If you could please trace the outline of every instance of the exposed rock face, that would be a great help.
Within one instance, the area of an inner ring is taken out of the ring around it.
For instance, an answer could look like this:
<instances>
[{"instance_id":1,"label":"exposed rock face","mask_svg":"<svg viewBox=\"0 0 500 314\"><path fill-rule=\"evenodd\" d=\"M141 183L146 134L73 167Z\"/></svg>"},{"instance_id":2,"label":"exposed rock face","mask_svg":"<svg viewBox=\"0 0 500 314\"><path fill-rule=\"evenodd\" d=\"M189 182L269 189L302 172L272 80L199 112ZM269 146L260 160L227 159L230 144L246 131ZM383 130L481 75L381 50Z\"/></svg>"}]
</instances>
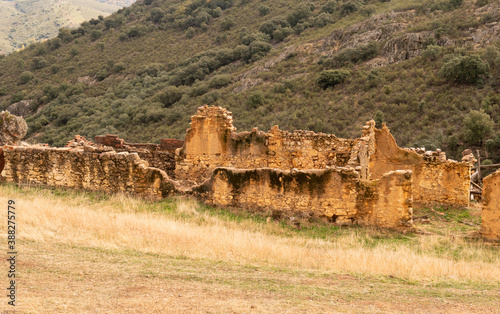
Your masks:
<instances>
[{"instance_id":1,"label":"exposed rock face","mask_svg":"<svg viewBox=\"0 0 500 314\"><path fill-rule=\"evenodd\" d=\"M500 170L499 170L483 179L483 207L481 221L482 219L481 232L483 237L489 240L500 241Z\"/></svg>"},{"instance_id":2,"label":"exposed rock face","mask_svg":"<svg viewBox=\"0 0 500 314\"><path fill-rule=\"evenodd\" d=\"M29 113L31 112L31 111L30 107L33 101L34 100L23 100L21 101L13 104L9 106L6 110L12 114L17 116L21 116L23 117Z\"/></svg>"},{"instance_id":3,"label":"exposed rock face","mask_svg":"<svg viewBox=\"0 0 500 314\"><path fill-rule=\"evenodd\" d=\"M0 146L7 145L18 145L20 140L27 134L27 125L24 119L21 117L16 116L6 111L2 111L0 114Z\"/></svg>"}]
</instances>

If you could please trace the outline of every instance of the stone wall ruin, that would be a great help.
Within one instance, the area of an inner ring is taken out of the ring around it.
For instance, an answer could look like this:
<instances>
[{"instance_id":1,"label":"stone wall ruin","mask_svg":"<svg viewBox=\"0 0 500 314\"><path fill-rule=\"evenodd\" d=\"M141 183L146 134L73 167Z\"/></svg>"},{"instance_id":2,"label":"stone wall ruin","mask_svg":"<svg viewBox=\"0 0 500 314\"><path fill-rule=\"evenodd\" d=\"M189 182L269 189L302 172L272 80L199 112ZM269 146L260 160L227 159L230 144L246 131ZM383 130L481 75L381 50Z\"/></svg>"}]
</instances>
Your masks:
<instances>
[{"instance_id":1,"label":"stone wall ruin","mask_svg":"<svg viewBox=\"0 0 500 314\"><path fill-rule=\"evenodd\" d=\"M110 192L122 192L157 199L173 193L191 194L212 205L268 210L279 210L291 213L307 213L327 217L334 223L370 225L400 229L411 227L413 202L449 206L467 206L469 197L470 164L446 160L444 153L419 153L398 147L388 128L376 129L374 121L369 121L363 127L361 137L354 139L342 139L332 135L307 131L284 131L275 126L268 133L257 130L237 133L232 123L232 114L224 108L203 106L193 118L184 142L175 140L162 140L161 144L140 144L128 143L116 136L95 137L96 144L79 137L69 142L67 148L52 148L40 146L4 146L0 156L0 167L3 160L5 167L0 170L2 181L20 184L31 184ZM499 202L496 198L500 194L496 175L485 179L485 210L483 214L483 235L487 238L499 238L498 218Z\"/></svg>"},{"instance_id":2,"label":"stone wall ruin","mask_svg":"<svg viewBox=\"0 0 500 314\"><path fill-rule=\"evenodd\" d=\"M482 220L481 231L482 236L486 239L496 241L500 241L500 169L493 173L483 179L483 204L481 220Z\"/></svg>"}]
</instances>

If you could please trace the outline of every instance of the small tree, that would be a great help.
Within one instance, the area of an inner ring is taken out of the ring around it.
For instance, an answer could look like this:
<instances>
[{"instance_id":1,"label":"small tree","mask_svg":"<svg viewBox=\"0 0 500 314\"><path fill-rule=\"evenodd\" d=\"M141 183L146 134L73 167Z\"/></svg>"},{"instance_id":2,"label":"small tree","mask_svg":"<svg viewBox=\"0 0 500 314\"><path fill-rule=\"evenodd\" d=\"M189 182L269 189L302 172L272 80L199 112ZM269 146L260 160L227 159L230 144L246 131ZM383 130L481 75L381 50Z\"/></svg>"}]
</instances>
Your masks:
<instances>
[{"instance_id":1,"label":"small tree","mask_svg":"<svg viewBox=\"0 0 500 314\"><path fill-rule=\"evenodd\" d=\"M481 109L480 111L472 110L469 113L464 119L464 126L465 128L464 133L464 137L467 143L474 145L478 145L482 146L484 141L487 136L491 134L494 125L494 121L490 117L490 116Z\"/></svg>"},{"instance_id":2,"label":"small tree","mask_svg":"<svg viewBox=\"0 0 500 314\"><path fill-rule=\"evenodd\" d=\"M19 77L19 81L21 84L25 84L29 82L34 78L34 74L32 72L28 71L25 71L21 73Z\"/></svg>"},{"instance_id":3,"label":"small tree","mask_svg":"<svg viewBox=\"0 0 500 314\"><path fill-rule=\"evenodd\" d=\"M347 70L341 69L339 70L328 70L322 71L316 81L316 82L321 88L325 89L331 87L333 87L343 82L351 75L349 71Z\"/></svg>"},{"instance_id":4,"label":"small tree","mask_svg":"<svg viewBox=\"0 0 500 314\"><path fill-rule=\"evenodd\" d=\"M477 83L484 77L489 76L490 70L489 65L485 63L476 55L468 56L463 56L459 55L451 58L444 63L440 70L438 74L449 81L452 81L458 84L473 84Z\"/></svg>"}]
</instances>

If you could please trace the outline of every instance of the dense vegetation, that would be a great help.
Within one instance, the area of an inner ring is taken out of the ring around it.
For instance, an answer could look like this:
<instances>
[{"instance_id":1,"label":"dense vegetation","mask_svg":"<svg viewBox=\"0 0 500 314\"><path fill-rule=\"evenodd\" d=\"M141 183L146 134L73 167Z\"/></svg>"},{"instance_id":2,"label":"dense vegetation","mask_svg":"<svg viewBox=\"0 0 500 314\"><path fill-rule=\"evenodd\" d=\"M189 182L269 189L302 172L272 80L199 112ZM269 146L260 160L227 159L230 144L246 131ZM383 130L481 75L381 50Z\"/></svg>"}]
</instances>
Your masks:
<instances>
[{"instance_id":1,"label":"dense vegetation","mask_svg":"<svg viewBox=\"0 0 500 314\"><path fill-rule=\"evenodd\" d=\"M453 158L459 158L464 147L480 148L494 162L500 162L500 98L498 94L500 63L500 45L494 42L475 46L463 44L471 29L484 28L500 19L497 1L425 0L377 0L355 1L316 0L307 2L252 0L213 0L209 1L141 0L106 18L92 19L76 29L61 29L57 38L38 44L0 59L0 107L4 109L21 100L31 100L28 119L30 140L62 145L76 133L92 138L97 134L114 133L130 141L155 141L167 137L182 138L197 107L204 104L220 105L232 111L239 131L248 130L255 126L265 131L275 124L286 130L303 129L335 134L342 137L357 137L364 122L369 119L387 123L401 146L424 146L429 149L442 148ZM371 40L347 47L332 54L322 53L317 48L334 33L358 22L377 23L372 17L387 12L413 12L411 17L401 21L412 26L403 31L409 33L432 32L434 37L426 40L419 54L406 60L374 66L388 40Z\"/></svg>"}]
</instances>

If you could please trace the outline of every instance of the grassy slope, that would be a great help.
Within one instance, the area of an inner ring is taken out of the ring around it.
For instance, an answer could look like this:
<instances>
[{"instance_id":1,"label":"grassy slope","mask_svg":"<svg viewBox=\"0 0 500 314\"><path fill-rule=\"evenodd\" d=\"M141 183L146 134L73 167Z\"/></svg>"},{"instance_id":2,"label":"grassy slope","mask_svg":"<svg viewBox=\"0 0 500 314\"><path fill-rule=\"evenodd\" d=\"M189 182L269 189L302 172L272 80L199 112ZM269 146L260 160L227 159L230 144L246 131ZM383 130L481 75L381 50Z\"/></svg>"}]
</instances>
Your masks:
<instances>
[{"instance_id":1,"label":"grassy slope","mask_svg":"<svg viewBox=\"0 0 500 314\"><path fill-rule=\"evenodd\" d=\"M411 233L403 235L377 229L339 228L327 224L303 222L303 228L298 230L284 222L269 222L260 214L235 214L226 210L207 208L189 200L169 200L153 203L122 196L112 196L57 190L43 190L2 185L0 189L0 202L5 203L10 199L16 199L19 261L18 266L18 310L25 312L80 312L100 309L107 312L140 311L237 311L274 312L278 309L291 313L299 311L397 312L442 311L487 313L496 311L500 285L499 248L470 237L479 228L459 223L458 219L473 224L478 222L478 210L468 209L442 214L442 209L416 211L416 217L423 215L431 219L428 223L419 225L420 235ZM1 224L0 232L5 236L5 224Z\"/></svg>"},{"instance_id":2,"label":"grassy slope","mask_svg":"<svg viewBox=\"0 0 500 314\"><path fill-rule=\"evenodd\" d=\"M47 1L25 0L17 0L15 1L0 1L0 7L2 10L2 18L0 21L0 53L9 53L22 47L22 45L27 46L34 41L39 41L49 39L56 36L60 27L73 27L77 26L82 22L101 15L106 16L122 7L131 3L131 1L125 1L114 3L110 1L84 0Z\"/></svg>"},{"instance_id":3,"label":"grassy slope","mask_svg":"<svg viewBox=\"0 0 500 314\"><path fill-rule=\"evenodd\" d=\"M6 107L16 98L33 99L38 112L28 118L31 139L62 145L76 133L90 137L105 133L115 133L131 141L154 141L167 137L182 138L190 118L200 104L208 103L228 107L235 115L235 124L239 130L248 130L255 126L267 131L275 123L288 130L307 129L336 134L343 137L358 137L364 121L373 117L378 109L383 112L400 145L425 145L429 148L441 147L456 158L462 147L446 145L456 135L461 145L462 118L472 109L486 108L496 123L495 130L500 128L499 100L496 94L496 68L492 72L493 76L481 86L456 86L445 81L437 76L444 54L453 53L453 47L446 48L434 62L420 57L373 70L363 63L347 66L353 75L347 82L332 89L322 90L314 83L323 66L317 64L318 55L303 53L294 54L265 71L259 70L247 75L252 80L262 80L262 84L239 93L232 91L242 84L238 77L278 56L290 45L298 46L320 40L335 30L366 19L361 10L345 17L334 14L335 23L319 28L309 28L299 35L292 34L282 43L271 42L274 49L262 60L247 64L240 61L223 66L202 80L207 83L216 74L230 74L233 82L226 87L209 89L207 93L199 96L192 95L193 86L180 86L184 98L170 106L161 105L155 97L168 87L172 69L179 68L179 62L205 51L216 48L233 48L238 44L240 29L247 26L254 33L262 23L278 16L285 16L298 5L288 1L237 1L219 17L208 22L206 30L196 27L194 37L190 38L179 27L155 24L148 20L151 8L176 8L178 17L182 16L179 2L157 0L150 6L138 3L114 15L108 19L124 18L123 25L103 31L102 37L92 42L88 34L62 46L54 51L40 52L40 45L12 55L1 61L1 83L8 91L0 100L1 106ZM465 1L460 8L450 11L439 11L429 14L419 9L441 1L423 1L395 0L389 2L367 1L374 14L417 8L416 18L410 21L415 29L432 29L428 22L437 20L446 25L453 23L447 34L455 38L462 36L463 16L467 16L476 8L475 1ZM91 86L76 84L77 77L87 76L93 77L105 68L109 77ZM60 89L57 98L46 104L42 90L47 84ZM135 26L141 26L145 35L121 41L117 38ZM32 59L37 55L48 60L48 67L33 70ZM24 71L32 71L36 77L27 84L19 84L19 75ZM162 71L156 75L141 74L152 63L158 63ZM219 26L226 17L238 23L229 30L223 32ZM314 1L313 16L318 14L325 1ZM270 13L264 17L259 14L260 5L270 6ZM367 84L369 74L375 74L375 83ZM114 73L113 68L118 63L123 70ZM215 42L217 37L225 36L225 40ZM104 28L102 22L93 29Z\"/></svg>"}]
</instances>

